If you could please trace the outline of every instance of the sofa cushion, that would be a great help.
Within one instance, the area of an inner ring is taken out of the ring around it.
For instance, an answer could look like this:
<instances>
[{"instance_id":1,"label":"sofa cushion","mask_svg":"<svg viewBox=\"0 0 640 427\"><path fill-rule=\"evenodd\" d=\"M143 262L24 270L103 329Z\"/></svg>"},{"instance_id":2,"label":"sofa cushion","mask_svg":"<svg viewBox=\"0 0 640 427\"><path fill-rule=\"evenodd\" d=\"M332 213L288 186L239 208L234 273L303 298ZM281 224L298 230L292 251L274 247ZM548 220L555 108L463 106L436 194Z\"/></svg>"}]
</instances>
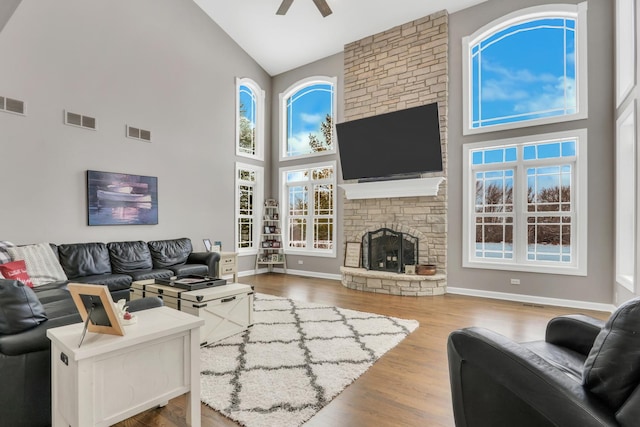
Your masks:
<instances>
[{"instance_id":1,"label":"sofa cushion","mask_svg":"<svg viewBox=\"0 0 640 427\"><path fill-rule=\"evenodd\" d=\"M81 283L95 284L106 285L110 292L121 290L128 290L132 282L132 277L127 274L105 274L101 275L91 275L77 278L73 280L74 282Z\"/></svg>"},{"instance_id":2,"label":"sofa cushion","mask_svg":"<svg viewBox=\"0 0 640 427\"><path fill-rule=\"evenodd\" d=\"M53 282L66 280L67 278L51 246L47 243L39 243L41 244L13 247L7 249L13 260L24 260L26 264L27 270L35 287Z\"/></svg>"},{"instance_id":3,"label":"sofa cushion","mask_svg":"<svg viewBox=\"0 0 640 427\"><path fill-rule=\"evenodd\" d=\"M31 288L16 280L12 280L0 279L0 334L14 334L34 327L47 320L47 318L42 305Z\"/></svg>"},{"instance_id":4,"label":"sofa cushion","mask_svg":"<svg viewBox=\"0 0 640 427\"><path fill-rule=\"evenodd\" d=\"M31 279L26 269L26 265L24 260L19 260L11 262L8 263L0 264L0 273L4 279L15 280L21 281L24 284L33 289L33 284Z\"/></svg>"},{"instance_id":5,"label":"sofa cushion","mask_svg":"<svg viewBox=\"0 0 640 427\"><path fill-rule=\"evenodd\" d=\"M107 244L113 273L126 274L138 270L151 270L153 266L151 255L146 242L140 241L131 241L129 242L111 242Z\"/></svg>"},{"instance_id":6,"label":"sofa cushion","mask_svg":"<svg viewBox=\"0 0 640 427\"><path fill-rule=\"evenodd\" d=\"M151 241L148 244L152 258L154 268L166 268L171 266L185 264L189 255L192 251L192 245L189 238L180 238L178 239Z\"/></svg>"},{"instance_id":7,"label":"sofa cushion","mask_svg":"<svg viewBox=\"0 0 640 427\"><path fill-rule=\"evenodd\" d=\"M168 267L176 276L195 275L208 276L209 272L208 266L203 264L184 264L182 265L172 266Z\"/></svg>"},{"instance_id":8,"label":"sofa cushion","mask_svg":"<svg viewBox=\"0 0 640 427\"><path fill-rule=\"evenodd\" d=\"M8 241L0 241L0 264L2 264L7 263L12 261L11 255L8 253L7 248L13 247L16 246L12 243Z\"/></svg>"},{"instance_id":9,"label":"sofa cushion","mask_svg":"<svg viewBox=\"0 0 640 427\"><path fill-rule=\"evenodd\" d=\"M66 275L70 280L79 277L111 273L111 266L108 248L105 243L78 243L76 244L63 244L58 246L58 252L61 265Z\"/></svg>"},{"instance_id":10,"label":"sofa cushion","mask_svg":"<svg viewBox=\"0 0 640 427\"><path fill-rule=\"evenodd\" d=\"M640 298L636 298L625 303L618 308L609 319L597 337L585 363L583 375L583 385L601 399L614 411L622 405L638 385L640 380Z\"/></svg>"}]
</instances>

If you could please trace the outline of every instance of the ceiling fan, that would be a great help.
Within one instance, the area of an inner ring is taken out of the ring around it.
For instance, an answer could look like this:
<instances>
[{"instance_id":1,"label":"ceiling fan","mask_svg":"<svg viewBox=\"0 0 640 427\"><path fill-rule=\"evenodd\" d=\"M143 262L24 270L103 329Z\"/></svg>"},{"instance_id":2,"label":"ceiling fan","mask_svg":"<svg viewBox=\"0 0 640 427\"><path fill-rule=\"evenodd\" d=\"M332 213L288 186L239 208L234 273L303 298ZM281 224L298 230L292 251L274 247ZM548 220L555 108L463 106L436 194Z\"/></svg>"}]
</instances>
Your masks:
<instances>
[{"instance_id":1,"label":"ceiling fan","mask_svg":"<svg viewBox=\"0 0 640 427\"><path fill-rule=\"evenodd\" d=\"M332 11L326 1L327 0L312 0L324 18L332 13ZM293 0L283 0L281 4L276 13L278 15L285 15L293 2Z\"/></svg>"}]
</instances>

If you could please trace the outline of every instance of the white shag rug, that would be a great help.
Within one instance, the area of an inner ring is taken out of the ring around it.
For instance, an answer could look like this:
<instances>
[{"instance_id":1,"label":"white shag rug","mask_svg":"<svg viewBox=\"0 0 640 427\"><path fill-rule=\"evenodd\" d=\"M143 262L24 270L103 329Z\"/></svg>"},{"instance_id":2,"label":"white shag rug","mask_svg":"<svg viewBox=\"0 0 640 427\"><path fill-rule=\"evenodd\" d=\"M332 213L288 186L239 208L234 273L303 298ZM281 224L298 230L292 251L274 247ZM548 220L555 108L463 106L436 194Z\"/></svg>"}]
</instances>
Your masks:
<instances>
[{"instance_id":1,"label":"white shag rug","mask_svg":"<svg viewBox=\"0 0 640 427\"><path fill-rule=\"evenodd\" d=\"M254 300L254 325L245 332L225 339L201 349L201 401L246 427L298 427L309 419L368 369L380 357L395 346L418 327L418 321L393 318L380 315L299 301L257 293Z\"/></svg>"}]
</instances>

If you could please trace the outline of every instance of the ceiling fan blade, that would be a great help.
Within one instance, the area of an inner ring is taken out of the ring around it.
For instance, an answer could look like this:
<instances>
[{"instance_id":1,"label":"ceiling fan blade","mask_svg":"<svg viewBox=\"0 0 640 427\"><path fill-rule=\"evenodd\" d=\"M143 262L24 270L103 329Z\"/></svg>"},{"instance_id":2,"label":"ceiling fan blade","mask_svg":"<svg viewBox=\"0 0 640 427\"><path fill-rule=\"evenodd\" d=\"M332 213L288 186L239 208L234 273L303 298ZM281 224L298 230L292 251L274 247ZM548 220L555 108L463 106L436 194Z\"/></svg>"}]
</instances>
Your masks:
<instances>
[{"instance_id":1,"label":"ceiling fan blade","mask_svg":"<svg viewBox=\"0 0 640 427\"><path fill-rule=\"evenodd\" d=\"M285 15L290 7L293 1L294 0L283 0L281 4L276 13L278 15Z\"/></svg>"},{"instance_id":2,"label":"ceiling fan blade","mask_svg":"<svg viewBox=\"0 0 640 427\"><path fill-rule=\"evenodd\" d=\"M325 17L329 15L332 14L332 11L326 1L327 0L313 0L316 6L324 18Z\"/></svg>"}]
</instances>

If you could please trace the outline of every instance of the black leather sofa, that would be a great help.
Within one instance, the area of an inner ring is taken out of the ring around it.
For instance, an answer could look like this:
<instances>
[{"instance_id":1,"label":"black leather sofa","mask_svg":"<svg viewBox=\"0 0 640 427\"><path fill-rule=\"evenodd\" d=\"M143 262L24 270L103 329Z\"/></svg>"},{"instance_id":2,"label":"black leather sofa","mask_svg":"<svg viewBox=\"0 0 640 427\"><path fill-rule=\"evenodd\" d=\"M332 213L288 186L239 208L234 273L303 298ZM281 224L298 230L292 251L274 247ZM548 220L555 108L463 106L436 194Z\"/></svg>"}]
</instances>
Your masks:
<instances>
[{"instance_id":1,"label":"black leather sofa","mask_svg":"<svg viewBox=\"0 0 640 427\"><path fill-rule=\"evenodd\" d=\"M563 316L552 319L547 326L545 340L526 343L516 343L497 333L481 328L468 328L453 332L448 338L448 357L454 415L457 427L487 427L503 426L536 427L556 426L570 427L609 426L631 427L640 425L640 297L621 305L606 322L582 315Z\"/></svg>"},{"instance_id":2,"label":"black leather sofa","mask_svg":"<svg viewBox=\"0 0 640 427\"><path fill-rule=\"evenodd\" d=\"M1 296L4 288L0 287L0 427L9 426L46 426L51 424L51 380L50 341L46 336L46 329L80 322L81 318L71 298L66 286L69 282L106 285L114 301L129 299L131 282L135 280L162 278L185 274L214 275L218 270L219 253L193 253L191 241L187 238L145 242L137 241L98 243L51 244L68 279L36 287L29 295L35 295L33 304L41 309L43 317L36 321L28 315L37 314L37 310L28 312L19 306L17 310ZM131 312L163 304L158 298L146 298L129 302ZM22 316L31 323L21 324L14 328L13 323Z\"/></svg>"},{"instance_id":3,"label":"black leather sofa","mask_svg":"<svg viewBox=\"0 0 640 427\"><path fill-rule=\"evenodd\" d=\"M219 254L213 252L193 253L190 239L186 238L151 241L133 241L98 243L51 244L69 281L79 283L102 284L108 286L114 301L123 298L129 300L131 281L171 277L175 275L197 274L202 275L216 275ZM52 287L65 286L67 282L58 282L46 286Z\"/></svg>"}]
</instances>

